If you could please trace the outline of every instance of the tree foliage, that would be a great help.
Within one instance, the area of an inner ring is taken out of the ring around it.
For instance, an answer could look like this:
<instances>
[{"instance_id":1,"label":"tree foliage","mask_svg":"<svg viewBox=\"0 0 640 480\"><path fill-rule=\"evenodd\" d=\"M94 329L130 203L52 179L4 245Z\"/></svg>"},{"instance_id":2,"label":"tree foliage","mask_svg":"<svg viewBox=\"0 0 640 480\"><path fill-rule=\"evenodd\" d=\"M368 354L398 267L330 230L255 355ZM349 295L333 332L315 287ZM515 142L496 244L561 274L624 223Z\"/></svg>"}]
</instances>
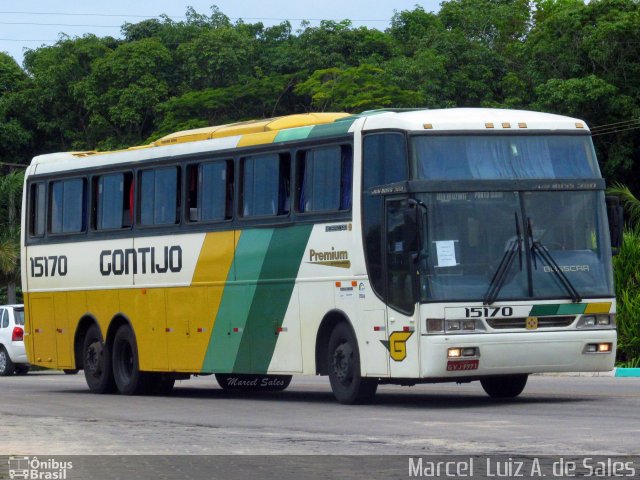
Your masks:
<instances>
[{"instance_id":1,"label":"tree foliage","mask_svg":"<svg viewBox=\"0 0 640 480\"><path fill-rule=\"evenodd\" d=\"M452 0L443 2L437 14L419 7L395 13L386 31L354 26L350 21L321 21L316 27L304 22L295 32L289 22L267 27L260 23L233 22L216 7L203 14L189 8L185 20L177 21L165 16L122 25L122 39L89 35L78 38L61 37L57 44L28 51L22 69L7 55L0 54L0 160L26 163L35 154L61 150L111 149L136 145L178 129L314 110L344 110L352 112L383 107L428 107L479 106L541 110L578 117L597 127L640 118L640 4L635 0ZM640 140L636 129L618 128L594 139L603 172L610 182L625 180L633 192L640 192Z\"/></svg>"}]
</instances>

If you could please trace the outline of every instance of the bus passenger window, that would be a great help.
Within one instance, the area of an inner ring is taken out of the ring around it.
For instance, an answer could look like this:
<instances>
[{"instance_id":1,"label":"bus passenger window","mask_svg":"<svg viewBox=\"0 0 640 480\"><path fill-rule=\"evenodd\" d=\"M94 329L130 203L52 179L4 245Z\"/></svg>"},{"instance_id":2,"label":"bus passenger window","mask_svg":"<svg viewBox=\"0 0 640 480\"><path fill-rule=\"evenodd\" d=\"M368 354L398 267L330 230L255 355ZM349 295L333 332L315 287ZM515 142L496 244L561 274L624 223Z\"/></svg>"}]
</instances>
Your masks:
<instances>
[{"instance_id":1,"label":"bus passenger window","mask_svg":"<svg viewBox=\"0 0 640 480\"><path fill-rule=\"evenodd\" d=\"M232 219L233 210L233 161L227 160L189 166L188 193L187 197L189 217L189 221L193 222L200 221L220 221Z\"/></svg>"},{"instance_id":2,"label":"bus passenger window","mask_svg":"<svg viewBox=\"0 0 640 480\"><path fill-rule=\"evenodd\" d=\"M242 215L246 217L255 216L264 216L287 215L290 207L290 159L288 154L266 154L243 159L242 188Z\"/></svg>"},{"instance_id":3,"label":"bus passenger window","mask_svg":"<svg viewBox=\"0 0 640 480\"><path fill-rule=\"evenodd\" d=\"M41 237L44 235L45 227L45 215L46 197L45 195L46 187L45 183L41 182L36 184L31 185L30 196L29 235L33 237Z\"/></svg>"},{"instance_id":4,"label":"bus passenger window","mask_svg":"<svg viewBox=\"0 0 640 480\"><path fill-rule=\"evenodd\" d=\"M132 222L131 201L132 173L116 173L98 177L94 179L95 205L94 213L95 217L94 224L97 230L119 229L131 226Z\"/></svg>"},{"instance_id":5,"label":"bus passenger window","mask_svg":"<svg viewBox=\"0 0 640 480\"><path fill-rule=\"evenodd\" d=\"M179 195L178 168L173 166L141 171L139 178L139 185L140 225L161 225L174 224L178 223L179 199Z\"/></svg>"},{"instance_id":6,"label":"bus passenger window","mask_svg":"<svg viewBox=\"0 0 640 480\"><path fill-rule=\"evenodd\" d=\"M49 229L50 233L75 233L84 231L86 226L85 222L86 210L85 183L85 179L72 179L67 180L52 182L50 188L50 216Z\"/></svg>"},{"instance_id":7,"label":"bus passenger window","mask_svg":"<svg viewBox=\"0 0 640 480\"><path fill-rule=\"evenodd\" d=\"M347 146L330 146L302 152L298 158L298 212L320 212L325 211L348 210L351 206L352 156L351 148Z\"/></svg>"}]
</instances>

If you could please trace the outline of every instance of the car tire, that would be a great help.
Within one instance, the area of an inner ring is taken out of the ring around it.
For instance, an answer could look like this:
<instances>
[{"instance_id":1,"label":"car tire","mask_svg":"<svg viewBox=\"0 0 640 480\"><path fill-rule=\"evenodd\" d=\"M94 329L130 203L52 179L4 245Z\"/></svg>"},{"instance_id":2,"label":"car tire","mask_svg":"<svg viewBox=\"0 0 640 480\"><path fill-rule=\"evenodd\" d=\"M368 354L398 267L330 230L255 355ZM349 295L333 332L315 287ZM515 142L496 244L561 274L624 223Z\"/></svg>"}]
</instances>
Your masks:
<instances>
[{"instance_id":1,"label":"car tire","mask_svg":"<svg viewBox=\"0 0 640 480\"><path fill-rule=\"evenodd\" d=\"M123 325L117 331L113 341L112 350L112 358L113 374L117 390L124 395L141 395L149 392L151 376L150 373L140 371L137 344L133 331L129 325Z\"/></svg>"},{"instance_id":2,"label":"car tire","mask_svg":"<svg viewBox=\"0 0 640 480\"><path fill-rule=\"evenodd\" d=\"M374 397L378 384L378 378L363 378L360 373L360 363L358 346L354 335L350 327L345 323L340 323L334 327L329 340L328 349L328 363L330 384L334 395L337 401L343 404L358 404L369 403Z\"/></svg>"},{"instance_id":3,"label":"car tire","mask_svg":"<svg viewBox=\"0 0 640 480\"><path fill-rule=\"evenodd\" d=\"M4 346L0 346L0 376L12 376L15 370L15 365L12 361L9 355Z\"/></svg>"},{"instance_id":4,"label":"car tire","mask_svg":"<svg viewBox=\"0 0 640 480\"><path fill-rule=\"evenodd\" d=\"M92 325L88 330L85 336L83 344L83 365L86 382L91 392L100 394L111 393L115 392L115 384L111 364L111 357L108 346L102 339L102 336L97 325Z\"/></svg>"},{"instance_id":5,"label":"car tire","mask_svg":"<svg viewBox=\"0 0 640 480\"><path fill-rule=\"evenodd\" d=\"M492 398L514 398L521 394L525 387L529 376L526 373L521 375L508 375L491 377L487 377L480 379L481 384L485 392Z\"/></svg>"}]
</instances>

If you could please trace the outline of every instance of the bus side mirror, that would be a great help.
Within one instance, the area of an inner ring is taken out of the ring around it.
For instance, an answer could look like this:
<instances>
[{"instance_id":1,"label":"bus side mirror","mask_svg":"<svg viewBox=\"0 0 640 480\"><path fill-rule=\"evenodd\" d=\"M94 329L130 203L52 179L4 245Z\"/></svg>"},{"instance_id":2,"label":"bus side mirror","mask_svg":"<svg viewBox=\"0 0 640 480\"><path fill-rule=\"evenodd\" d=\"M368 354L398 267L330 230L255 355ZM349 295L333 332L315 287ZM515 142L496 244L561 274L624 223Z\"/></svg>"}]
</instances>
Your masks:
<instances>
[{"instance_id":1,"label":"bus side mirror","mask_svg":"<svg viewBox=\"0 0 640 480\"><path fill-rule=\"evenodd\" d=\"M607 196L606 201L608 220L610 233L612 253L613 255L617 255L622 244L623 238L624 217L623 208L620 204L620 199L616 196Z\"/></svg>"}]
</instances>

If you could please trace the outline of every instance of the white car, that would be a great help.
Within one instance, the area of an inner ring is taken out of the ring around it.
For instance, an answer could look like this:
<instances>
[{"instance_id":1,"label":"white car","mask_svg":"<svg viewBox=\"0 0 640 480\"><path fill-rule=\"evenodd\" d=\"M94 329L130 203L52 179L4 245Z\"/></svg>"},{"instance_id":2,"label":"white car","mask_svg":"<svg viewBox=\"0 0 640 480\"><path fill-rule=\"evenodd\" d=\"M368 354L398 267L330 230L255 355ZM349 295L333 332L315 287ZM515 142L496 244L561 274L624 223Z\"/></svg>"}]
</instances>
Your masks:
<instances>
[{"instance_id":1,"label":"white car","mask_svg":"<svg viewBox=\"0 0 640 480\"><path fill-rule=\"evenodd\" d=\"M23 339L24 331L24 305L7 305L5 306L0 306L0 376L8 376L14 373L21 374L26 374L30 366L28 362Z\"/></svg>"}]
</instances>

